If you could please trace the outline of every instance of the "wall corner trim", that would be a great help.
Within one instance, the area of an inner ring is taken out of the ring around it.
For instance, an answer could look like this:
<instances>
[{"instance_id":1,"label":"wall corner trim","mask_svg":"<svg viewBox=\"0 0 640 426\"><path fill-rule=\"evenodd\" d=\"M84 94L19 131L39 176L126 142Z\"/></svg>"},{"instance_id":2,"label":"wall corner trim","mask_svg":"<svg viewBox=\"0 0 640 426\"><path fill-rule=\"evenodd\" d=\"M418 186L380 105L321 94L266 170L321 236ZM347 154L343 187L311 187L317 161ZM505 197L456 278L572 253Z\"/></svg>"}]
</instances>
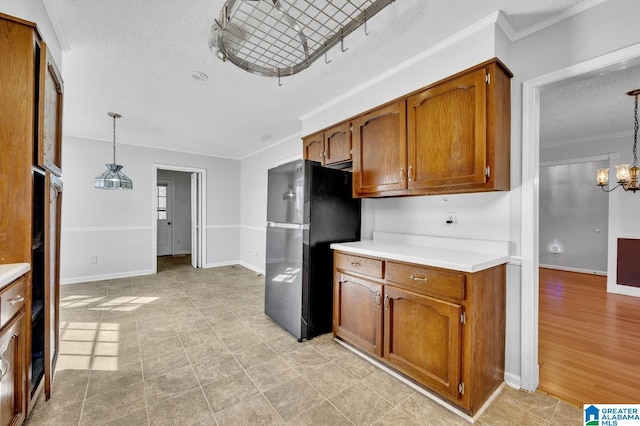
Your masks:
<instances>
[{"instance_id":1,"label":"wall corner trim","mask_svg":"<svg viewBox=\"0 0 640 426\"><path fill-rule=\"evenodd\" d=\"M507 385L518 390L521 389L521 378L520 376L513 373L505 372L504 376L504 380Z\"/></svg>"}]
</instances>

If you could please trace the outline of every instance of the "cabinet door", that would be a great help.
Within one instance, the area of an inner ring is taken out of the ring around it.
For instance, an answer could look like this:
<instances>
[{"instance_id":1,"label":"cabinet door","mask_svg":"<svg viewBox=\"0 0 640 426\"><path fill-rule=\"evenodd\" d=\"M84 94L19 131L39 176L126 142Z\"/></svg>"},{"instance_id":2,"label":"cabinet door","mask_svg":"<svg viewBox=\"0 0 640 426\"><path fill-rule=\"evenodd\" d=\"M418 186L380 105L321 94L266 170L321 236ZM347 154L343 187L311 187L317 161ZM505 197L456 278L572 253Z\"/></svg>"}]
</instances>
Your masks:
<instances>
[{"instance_id":1,"label":"cabinet door","mask_svg":"<svg viewBox=\"0 0 640 426\"><path fill-rule=\"evenodd\" d=\"M429 88L408 98L407 105L408 149L409 153L408 188L413 189L474 184L483 184L486 180L486 87L485 78L486 72L484 68L474 72Z\"/></svg>"},{"instance_id":2,"label":"cabinet door","mask_svg":"<svg viewBox=\"0 0 640 426\"><path fill-rule=\"evenodd\" d=\"M324 134L321 132L303 138L303 158L307 160L316 161L324 164L323 154L324 152Z\"/></svg>"},{"instance_id":3,"label":"cabinet door","mask_svg":"<svg viewBox=\"0 0 640 426\"><path fill-rule=\"evenodd\" d=\"M334 334L365 351L380 356L382 355L382 318L381 303L383 286L377 283L350 276L336 271L334 282L334 313L333 324Z\"/></svg>"},{"instance_id":4,"label":"cabinet door","mask_svg":"<svg viewBox=\"0 0 640 426\"><path fill-rule=\"evenodd\" d=\"M385 286L384 311L384 357L389 364L436 391L457 399L461 368L461 320L462 306L390 286Z\"/></svg>"},{"instance_id":5,"label":"cabinet door","mask_svg":"<svg viewBox=\"0 0 640 426\"><path fill-rule=\"evenodd\" d=\"M62 199L62 182L49 171L46 175L46 187L49 191L47 208L45 212L45 242L46 246L45 259L45 317L44 321L45 341L45 396L47 401L51 395L51 384L57 358L59 345L59 266L60 226Z\"/></svg>"},{"instance_id":6,"label":"cabinet door","mask_svg":"<svg viewBox=\"0 0 640 426\"><path fill-rule=\"evenodd\" d=\"M24 343L23 322L24 314L20 313L4 330L0 336L0 425L3 426L21 424L25 417L24 392L24 384L26 380L24 372Z\"/></svg>"},{"instance_id":7,"label":"cabinet door","mask_svg":"<svg viewBox=\"0 0 640 426\"><path fill-rule=\"evenodd\" d=\"M351 160L352 140L351 136L350 123L343 123L324 132L325 142L324 154L323 156L325 164L333 164Z\"/></svg>"},{"instance_id":8,"label":"cabinet door","mask_svg":"<svg viewBox=\"0 0 640 426\"><path fill-rule=\"evenodd\" d=\"M49 170L58 176L61 176L62 123L63 93L63 86L61 77L57 68L50 58L50 53L47 49L46 54L46 60L41 60L41 85L44 89L40 96L40 104L41 102L39 122L41 123L41 130L38 157L38 165Z\"/></svg>"},{"instance_id":9,"label":"cabinet door","mask_svg":"<svg viewBox=\"0 0 640 426\"><path fill-rule=\"evenodd\" d=\"M384 192L402 190L406 189L406 109L404 99L370 112L358 117L352 121L353 131L353 169L354 195L362 197L379 195Z\"/></svg>"},{"instance_id":10,"label":"cabinet door","mask_svg":"<svg viewBox=\"0 0 640 426\"><path fill-rule=\"evenodd\" d=\"M34 160L30 144L37 139L34 135L34 95L35 91L34 72L35 62L39 56L39 45L32 27L16 22L3 14L0 18L0 196L1 203L0 212L0 264L29 262L33 236L27 231L31 226L31 197L28 195L32 179L31 167Z\"/></svg>"}]
</instances>

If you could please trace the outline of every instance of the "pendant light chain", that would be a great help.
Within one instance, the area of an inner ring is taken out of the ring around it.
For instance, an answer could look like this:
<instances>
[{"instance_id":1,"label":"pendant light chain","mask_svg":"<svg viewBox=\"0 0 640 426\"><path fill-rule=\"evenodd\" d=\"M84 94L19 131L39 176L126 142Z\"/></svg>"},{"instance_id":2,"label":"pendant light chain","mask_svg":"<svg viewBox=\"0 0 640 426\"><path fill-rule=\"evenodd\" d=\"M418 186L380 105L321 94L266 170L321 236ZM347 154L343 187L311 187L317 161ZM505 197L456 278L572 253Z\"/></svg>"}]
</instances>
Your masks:
<instances>
[{"instance_id":1,"label":"pendant light chain","mask_svg":"<svg viewBox=\"0 0 640 426\"><path fill-rule=\"evenodd\" d=\"M634 123L634 135L633 154L634 158L633 165L636 166L637 164L637 140L639 127L638 114L638 93L636 93L635 96Z\"/></svg>"},{"instance_id":2,"label":"pendant light chain","mask_svg":"<svg viewBox=\"0 0 640 426\"><path fill-rule=\"evenodd\" d=\"M114 114L113 117L113 164L116 164L116 114ZM636 99L636 107L637 105L637 97Z\"/></svg>"},{"instance_id":3,"label":"pendant light chain","mask_svg":"<svg viewBox=\"0 0 640 426\"><path fill-rule=\"evenodd\" d=\"M116 119L121 117L121 115L110 111L107 115L113 119L113 163L109 164L105 164L107 167L107 171L94 178L94 187L98 189L115 190L133 190L133 182L122 171L123 166L116 163Z\"/></svg>"}]
</instances>

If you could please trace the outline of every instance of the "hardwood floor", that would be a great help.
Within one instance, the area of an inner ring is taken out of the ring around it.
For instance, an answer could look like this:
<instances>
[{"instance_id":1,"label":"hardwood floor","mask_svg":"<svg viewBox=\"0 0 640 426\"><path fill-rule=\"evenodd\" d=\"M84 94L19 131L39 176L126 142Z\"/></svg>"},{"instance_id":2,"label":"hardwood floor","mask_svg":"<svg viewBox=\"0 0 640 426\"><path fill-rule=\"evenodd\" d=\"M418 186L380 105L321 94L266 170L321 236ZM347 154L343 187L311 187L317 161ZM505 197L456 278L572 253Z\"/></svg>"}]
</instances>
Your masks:
<instances>
[{"instance_id":1,"label":"hardwood floor","mask_svg":"<svg viewBox=\"0 0 640 426\"><path fill-rule=\"evenodd\" d=\"M539 342L540 390L577 405L589 403L640 403L640 298L606 293L606 277L540 268L539 293Z\"/></svg>"}]
</instances>

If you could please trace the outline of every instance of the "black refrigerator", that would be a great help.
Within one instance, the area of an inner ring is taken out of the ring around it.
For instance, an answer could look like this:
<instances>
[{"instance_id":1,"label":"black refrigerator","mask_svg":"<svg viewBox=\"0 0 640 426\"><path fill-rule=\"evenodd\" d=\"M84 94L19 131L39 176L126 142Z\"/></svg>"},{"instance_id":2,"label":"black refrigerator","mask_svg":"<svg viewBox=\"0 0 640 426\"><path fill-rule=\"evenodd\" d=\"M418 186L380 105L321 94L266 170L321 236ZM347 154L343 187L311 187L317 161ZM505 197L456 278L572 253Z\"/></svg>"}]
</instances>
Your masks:
<instances>
[{"instance_id":1,"label":"black refrigerator","mask_svg":"<svg viewBox=\"0 0 640 426\"><path fill-rule=\"evenodd\" d=\"M268 185L265 282L265 313L299 340L308 339L332 330L333 280L333 258L330 243L358 241L360 237L361 215L360 199L353 199L351 172L323 167L319 163L306 160L297 160L268 170Z\"/></svg>"}]
</instances>

